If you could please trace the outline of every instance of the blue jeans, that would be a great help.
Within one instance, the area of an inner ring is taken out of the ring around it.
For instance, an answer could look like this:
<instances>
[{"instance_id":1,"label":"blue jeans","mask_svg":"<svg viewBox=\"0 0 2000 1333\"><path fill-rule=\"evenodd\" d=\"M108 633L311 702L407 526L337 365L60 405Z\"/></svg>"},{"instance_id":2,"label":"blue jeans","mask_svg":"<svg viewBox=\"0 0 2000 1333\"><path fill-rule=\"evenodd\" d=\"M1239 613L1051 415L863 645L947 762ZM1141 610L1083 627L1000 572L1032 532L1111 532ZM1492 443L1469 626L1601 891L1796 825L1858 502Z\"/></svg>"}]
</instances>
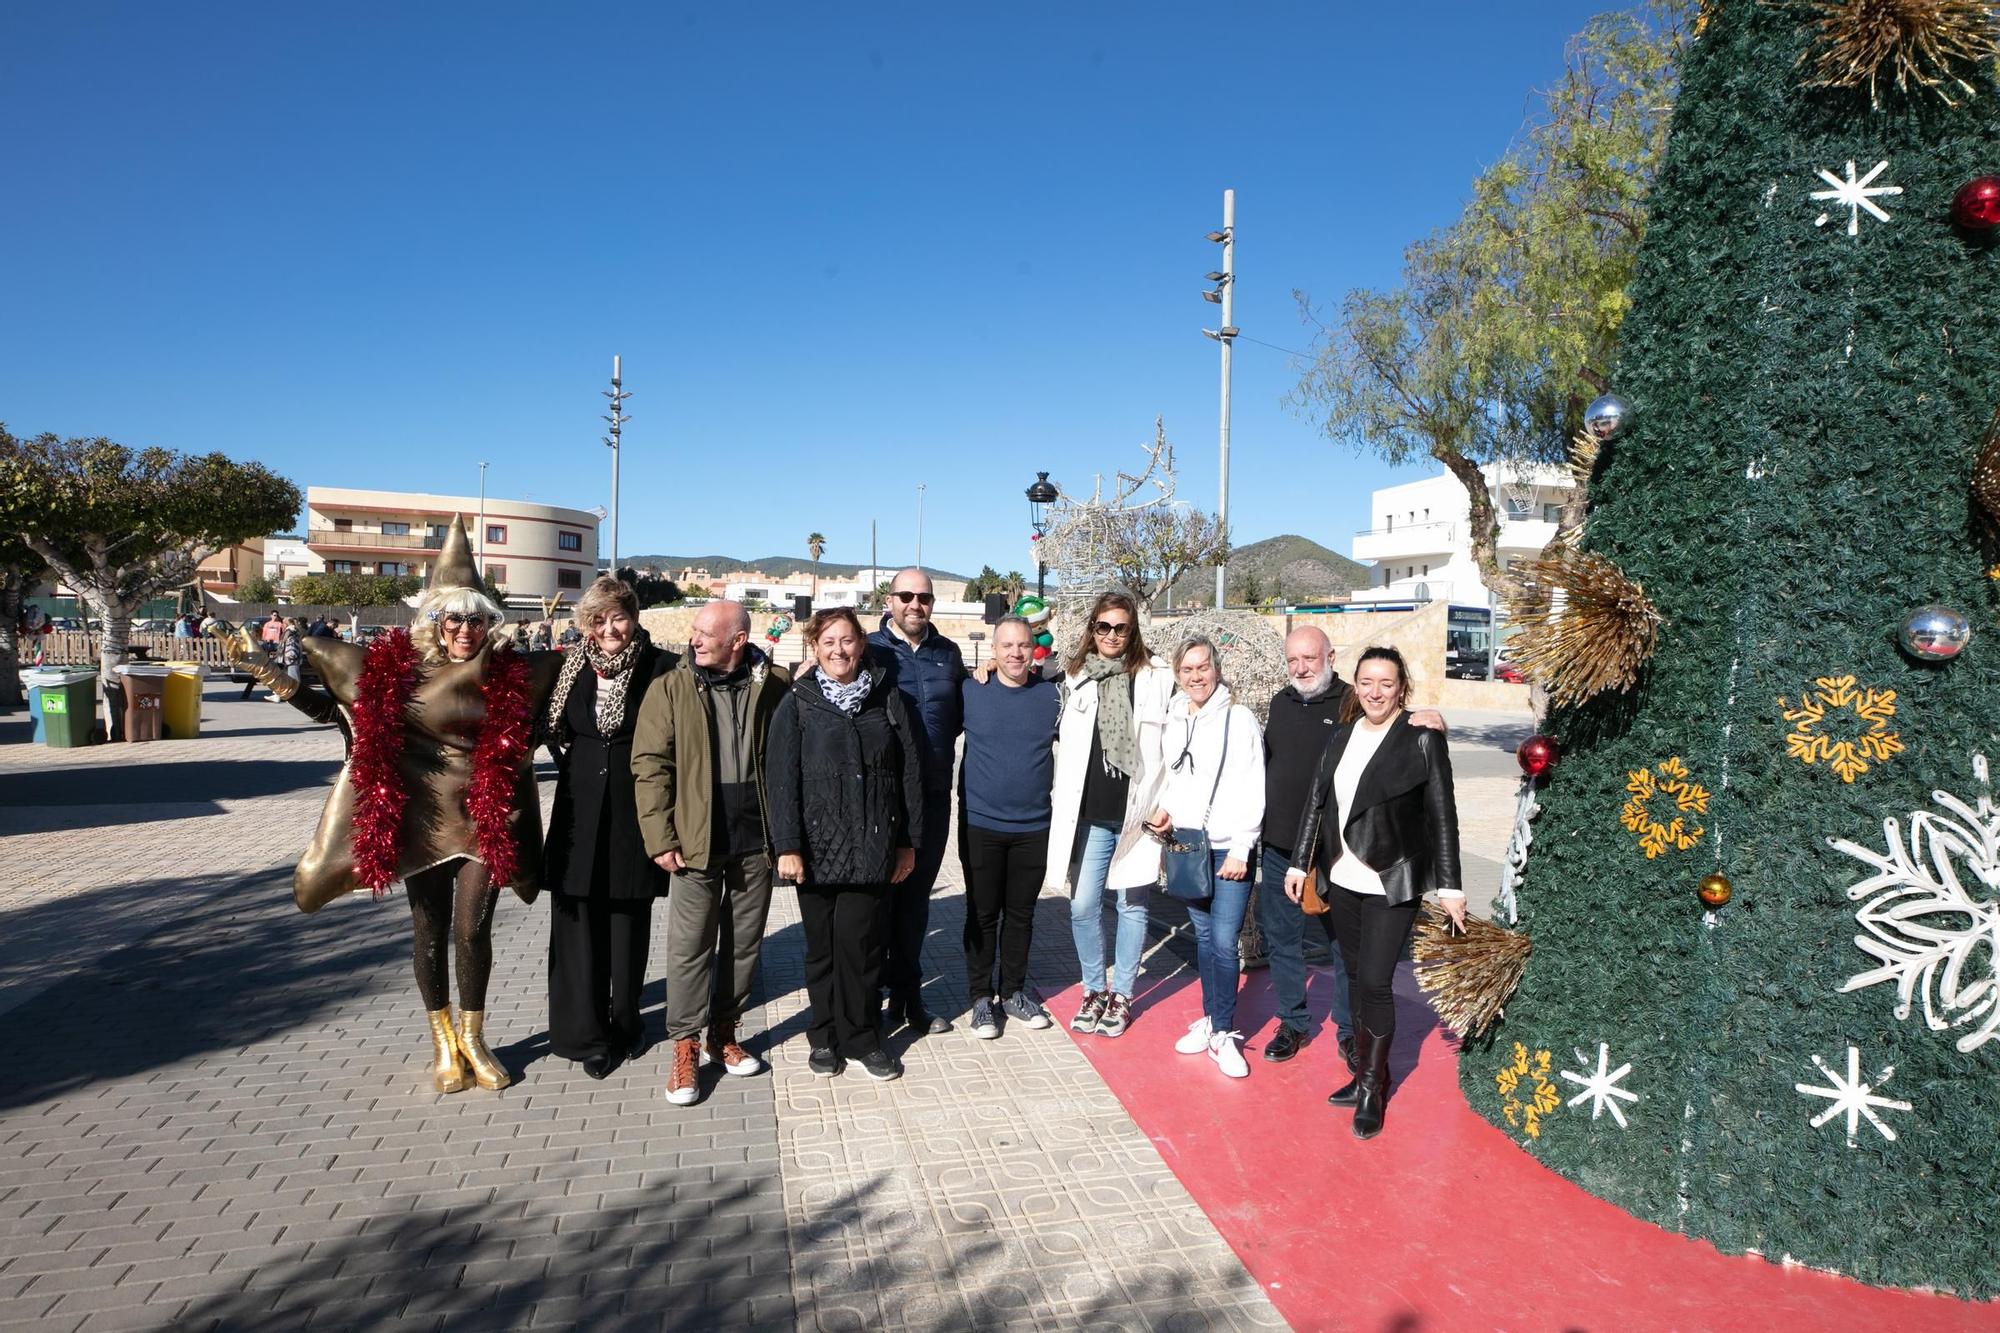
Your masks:
<instances>
[{"instance_id":1,"label":"blue jeans","mask_svg":"<svg viewBox=\"0 0 2000 1333\"><path fill-rule=\"evenodd\" d=\"M1279 1021L1300 1031L1310 1031L1306 997L1306 968L1303 957L1303 933L1310 929L1323 930L1332 938L1328 916L1310 917L1284 893L1284 881L1291 857L1265 847L1261 858L1257 914L1259 925L1264 935ZM1346 970L1338 947L1331 951L1332 990L1330 1021L1342 1032L1353 1031Z\"/></svg>"},{"instance_id":2,"label":"blue jeans","mask_svg":"<svg viewBox=\"0 0 2000 1333\"><path fill-rule=\"evenodd\" d=\"M1081 982L1086 993L1105 990L1104 942L1101 914L1110 863L1118 840L1119 828L1112 823L1089 823L1084 845L1072 873L1073 895L1071 909L1073 937L1081 968ZM1129 998L1133 992L1146 934L1148 887L1138 886L1116 890L1117 912L1114 963L1109 990Z\"/></svg>"},{"instance_id":3,"label":"blue jeans","mask_svg":"<svg viewBox=\"0 0 2000 1333\"><path fill-rule=\"evenodd\" d=\"M1214 896L1205 903L1187 903L1187 911L1194 930L1197 949L1197 968L1202 991L1203 1011L1215 1032L1233 1031L1240 965L1239 938L1250 894L1251 879L1225 880L1218 873L1230 854L1217 849L1212 853L1217 874Z\"/></svg>"}]
</instances>

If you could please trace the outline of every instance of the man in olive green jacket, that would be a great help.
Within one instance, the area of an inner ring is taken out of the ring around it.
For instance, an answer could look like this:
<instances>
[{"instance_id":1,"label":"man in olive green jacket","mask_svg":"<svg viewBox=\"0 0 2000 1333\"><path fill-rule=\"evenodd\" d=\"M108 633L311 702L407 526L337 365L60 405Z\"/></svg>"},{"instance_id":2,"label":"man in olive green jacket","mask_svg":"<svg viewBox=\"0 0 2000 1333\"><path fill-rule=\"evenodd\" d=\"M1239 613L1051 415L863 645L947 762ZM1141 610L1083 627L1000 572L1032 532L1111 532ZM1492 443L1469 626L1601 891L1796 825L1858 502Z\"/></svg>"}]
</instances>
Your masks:
<instances>
[{"instance_id":1,"label":"man in olive green jacket","mask_svg":"<svg viewBox=\"0 0 2000 1333\"><path fill-rule=\"evenodd\" d=\"M665 1097L682 1106L698 1100L698 1065L719 1062L730 1075L755 1075L763 1064L736 1042L736 1028L751 995L773 887L764 763L769 721L789 688L790 675L749 644L750 618L742 605L720 600L702 608L694 619L688 656L648 688L637 715L631 760L639 825L649 857L673 875L667 910L667 1034L675 1049Z\"/></svg>"}]
</instances>

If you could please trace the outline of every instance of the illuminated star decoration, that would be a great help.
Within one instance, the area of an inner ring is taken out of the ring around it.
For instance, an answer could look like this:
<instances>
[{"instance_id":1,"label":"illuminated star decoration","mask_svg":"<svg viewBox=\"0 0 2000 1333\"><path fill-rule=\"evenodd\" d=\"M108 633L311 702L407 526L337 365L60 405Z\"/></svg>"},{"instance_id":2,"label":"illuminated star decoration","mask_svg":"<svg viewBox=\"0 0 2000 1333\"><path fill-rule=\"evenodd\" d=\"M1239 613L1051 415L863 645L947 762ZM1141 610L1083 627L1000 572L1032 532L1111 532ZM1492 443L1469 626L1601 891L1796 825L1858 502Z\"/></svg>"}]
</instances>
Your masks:
<instances>
[{"instance_id":1,"label":"illuminated star decoration","mask_svg":"<svg viewBox=\"0 0 2000 1333\"><path fill-rule=\"evenodd\" d=\"M1843 207L1849 208L1850 217L1846 230L1850 238L1858 235L1860 214L1864 210L1881 223L1890 221L1890 215L1873 201L1874 196L1901 195L1902 187L1889 185L1875 186L1870 184L1888 167L1886 160L1877 163L1864 177L1856 178L1856 162L1848 161L1845 180L1824 168L1817 169L1818 176L1830 185L1831 189L1811 192L1810 199L1833 201L1833 209L1819 215L1814 225L1821 228L1832 219L1833 210Z\"/></svg>"},{"instance_id":2,"label":"illuminated star decoration","mask_svg":"<svg viewBox=\"0 0 2000 1333\"><path fill-rule=\"evenodd\" d=\"M1875 1095L1874 1088L1885 1083L1893 1076L1894 1066L1885 1066L1876 1076L1873 1084L1861 1081L1859 1049L1850 1044L1848 1051L1848 1071L1844 1079L1836 1073L1815 1053L1811 1059L1828 1081L1825 1086L1797 1083L1794 1088L1800 1093L1829 1099L1833 1103L1810 1122L1816 1129L1836 1116L1844 1114L1847 1120L1847 1145L1853 1149L1860 1121L1863 1117L1889 1141L1896 1141L1897 1133L1876 1114L1875 1109L1911 1111L1911 1103Z\"/></svg>"},{"instance_id":3,"label":"illuminated star decoration","mask_svg":"<svg viewBox=\"0 0 2000 1333\"><path fill-rule=\"evenodd\" d=\"M1604 1111L1608 1111L1621 1129L1627 1125L1617 1099L1635 1103L1639 1095L1617 1085L1632 1070L1629 1062L1609 1071L1608 1043L1599 1044L1598 1066L1594 1074L1560 1070L1560 1077L1580 1086L1583 1090L1568 1101L1567 1105L1574 1106L1586 1101L1591 1102L1592 1120L1596 1120ZM1578 1064L1583 1065L1587 1059L1581 1049L1576 1049Z\"/></svg>"}]
</instances>

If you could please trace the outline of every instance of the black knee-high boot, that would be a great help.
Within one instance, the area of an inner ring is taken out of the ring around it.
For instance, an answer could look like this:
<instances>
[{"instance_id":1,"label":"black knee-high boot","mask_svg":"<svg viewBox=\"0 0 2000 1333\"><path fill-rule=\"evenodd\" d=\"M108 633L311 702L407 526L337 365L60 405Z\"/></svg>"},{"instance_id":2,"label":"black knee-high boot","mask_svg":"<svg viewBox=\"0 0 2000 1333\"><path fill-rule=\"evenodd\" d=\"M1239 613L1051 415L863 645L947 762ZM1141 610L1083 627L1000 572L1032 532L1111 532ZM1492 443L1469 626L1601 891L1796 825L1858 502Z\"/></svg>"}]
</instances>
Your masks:
<instances>
[{"instance_id":1,"label":"black knee-high boot","mask_svg":"<svg viewBox=\"0 0 2000 1333\"><path fill-rule=\"evenodd\" d=\"M1364 1140L1376 1136L1383 1127L1386 1102L1390 1091L1389 1056L1393 1033L1377 1034L1361 1023L1356 1032L1356 1056L1360 1065L1358 1094L1352 1130L1356 1138Z\"/></svg>"},{"instance_id":2,"label":"black knee-high boot","mask_svg":"<svg viewBox=\"0 0 2000 1333\"><path fill-rule=\"evenodd\" d=\"M1354 1108L1359 1097L1361 1064L1357 1056L1355 1035L1344 1033L1338 1039L1337 1046L1349 1075L1349 1079L1326 1098L1331 1105L1344 1108ZM1366 1029L1356 1028L1360 1032Z\"/></svg>"}]
</instances>

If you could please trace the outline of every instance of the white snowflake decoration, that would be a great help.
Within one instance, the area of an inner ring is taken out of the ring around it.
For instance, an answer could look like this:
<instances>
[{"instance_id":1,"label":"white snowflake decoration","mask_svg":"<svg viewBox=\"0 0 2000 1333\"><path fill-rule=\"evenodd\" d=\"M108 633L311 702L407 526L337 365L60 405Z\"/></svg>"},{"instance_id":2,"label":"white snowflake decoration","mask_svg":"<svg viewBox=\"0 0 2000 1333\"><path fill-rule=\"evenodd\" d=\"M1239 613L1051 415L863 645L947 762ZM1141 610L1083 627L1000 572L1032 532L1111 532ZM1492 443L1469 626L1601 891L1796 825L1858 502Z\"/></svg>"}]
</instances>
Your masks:
<instances>
[{"instance_id":1,"label":"white snowflake decoration","mask_svg":"<svg viewBox=\"0 0 2000 1333\"><path fill-rule=\"evenodd\" d=\"M1854 937L1855 945L1882 965L1849 978L1840 989L1844 993L1893 982L1897 989L1896 1018L1909 1019L1919 990L1926 1024L1933 1031L1970 1027L1955 1041L1959 1051L1970 1052L1989 1041L2000 1042L2000 811L1988 788L1973 806L1949 792L1933 791L1933 800L1942 810L1912 812L1906 842L1894 817L1883 821L1887 852L1876 852L1843 839L1828 839L1830 847L1867 864L1875 873L1847 889L1848 898L1862 902L1855 915L1864 933ZM1990 781L1985 756L1974 756L1974 773L1983 786Z\"/></svg>"},{"instance_id":2,"label":"white snowflake decoration","mask_svg":"<svg viewBox=\"0 0 2000 1333\"><path fill-rule=\"evenodd\" d=\"M1797 1093L1829 1099L1832 1105L1811 1120L1811 1126L1816 1129L1840 1114L1846 1116L1847 1145L1855 1148L1859 1122L1864 1118L1889 1141L1896 1141L1897 1133L1876 1114L1876 1109L1908 1111L1913 1109L1911 1103L1877 1095L1874 1090L1888 1081L1894 1074L1894 1066L1886 1066L1875 1076L1872 1084L1861 1080L1859 1049L1852 1045L1848 1047L1848 1068L1845 1078L1835 1072L1815 1053L1811 1059L1828 1081L1826 1085L1794 1084Z\"/></svg>"},{"instance_id":3,"label":"white snowflake decoration","mask_svg":"<svg viewBox=\"0 0 2000 1333\"><path fill-rule=\"evenodd\" d=\"M1831 220L1834 212L1843 206L1849 210L1850 216L1846 230L1849 237L1858 236L1860 215L1864 211L1882 223L1890 222L1890 215L1874 202L1874 197L1901 195L1902 186L1875 186L1871 184L1889 166L1886 160L1877 163L1865 176L1856 178L1856 162L1847 162L1845 179L1822 167L1816 173L1833 188L1809 193L1812 200L1832 200L1834 206L1815 220L1815 226L1824 226Z\"/></svg>"},{"instance_id":4,"label":"white snowflake decoration","mask_svg":"<svg viewBox=\"0 0 2000 1333\"><path fill-rule=\"evenodd\" d=\"M1613 1070L1609 1070L1608 1043L1600 1042L1596 1070L1592 1073L1559 1071L1560 1077L1579 1085L1583 1090L1566 1104L1573 1107L1585 1101L1591 1102L1591 1117L1594 1122L1607 1110L1622 1130L1628 1126L1617 1099L1635 1103L1640 1095L1617 1085L1632 1071L1630 1061ZM1579 1065L1587 1065L1587 1058L1581 1049L1574 1049Z\"/></svg>"}]
</instances>

